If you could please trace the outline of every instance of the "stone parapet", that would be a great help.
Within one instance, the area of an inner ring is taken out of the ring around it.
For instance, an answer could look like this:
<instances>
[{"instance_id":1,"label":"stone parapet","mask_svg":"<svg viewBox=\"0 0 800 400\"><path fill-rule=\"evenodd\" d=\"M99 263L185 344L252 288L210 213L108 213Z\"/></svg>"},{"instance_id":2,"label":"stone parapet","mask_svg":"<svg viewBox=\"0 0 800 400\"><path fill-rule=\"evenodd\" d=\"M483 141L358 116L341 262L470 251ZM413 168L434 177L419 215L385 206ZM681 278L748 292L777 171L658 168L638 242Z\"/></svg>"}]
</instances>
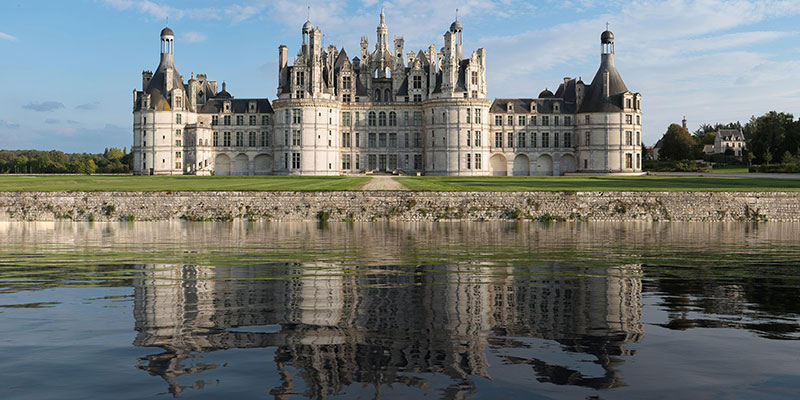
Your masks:
<instances>
[{"instance_id":1,"label":"stone parapet","mask_svg":"<svg viewBox=\"0 0 800 400\"><path fill-rule=\"evenodd\" d=\"M478 221L526 219L548 221L572 220L583 221L800 221L800 193L796 192L390 192L343 191L331 192L251 192L218 191L210 192L0 192L0 221L53 221L58 220L93 221L164 221L169 220L212 221L241 219L248 220L302 221L324 220L331 221L362 221L385 220L411 221L466 220Z\"/></svg>"}]
</instances>

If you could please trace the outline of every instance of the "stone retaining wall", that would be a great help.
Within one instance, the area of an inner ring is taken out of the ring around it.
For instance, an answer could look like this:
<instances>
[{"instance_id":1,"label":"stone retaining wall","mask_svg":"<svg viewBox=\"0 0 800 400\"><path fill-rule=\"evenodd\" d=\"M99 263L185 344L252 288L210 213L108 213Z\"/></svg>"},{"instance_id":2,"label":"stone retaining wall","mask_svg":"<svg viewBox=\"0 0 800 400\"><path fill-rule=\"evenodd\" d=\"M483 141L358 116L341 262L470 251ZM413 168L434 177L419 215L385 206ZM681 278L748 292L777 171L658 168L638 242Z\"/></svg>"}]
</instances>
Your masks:
<instances>
[{"instance_id":1,"label":"stone retaining wall","mask_svg":"<svg viewBox=\"0 0 800 400\"><path fill-rule=\"evenodd\" d=\"M81 221L100 221L127 220L144 221L184 219L194 221L243 219L260 220L314 220L345 221L396 220L402 221L437 220L497 220L520 219L612 221L631 220L666 221L800 221L800 193L792 192L479 192L354 192L8 192L0 193L0 221L50 221L62 219Z\"/></svg>"}]
</instances>

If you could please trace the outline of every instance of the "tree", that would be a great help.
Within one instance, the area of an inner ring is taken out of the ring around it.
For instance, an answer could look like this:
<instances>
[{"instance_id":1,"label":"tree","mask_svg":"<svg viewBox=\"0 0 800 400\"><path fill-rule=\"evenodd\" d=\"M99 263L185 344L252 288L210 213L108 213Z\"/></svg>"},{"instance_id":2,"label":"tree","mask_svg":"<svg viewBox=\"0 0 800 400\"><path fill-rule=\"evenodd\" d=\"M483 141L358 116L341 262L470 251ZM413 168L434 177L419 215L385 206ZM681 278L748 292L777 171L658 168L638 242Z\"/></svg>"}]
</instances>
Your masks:
<instances>
[{"instance_id":1,"label":"tree","mask_svg":"<svg viewBox=\"0 0 800 400\"><path fill-rule=\"evenodd\" d=\"M694 153L696 144L695 139L689 134L688 130L677 124L671 124L667 130L663 137L662 146L659 152L659 159L679 161L677 160L686 160L694 157Z\"/></svg>"},{"instance_id":2,"label":"tree","mask_svg":"<svg viewBox=\"0 0 800 400\"><path fill-rule=\"evenodd\" d=\"M123 151L117 148L111 148L106 151L105 156L109 161L111 161L121 159L124 155Z\"/></svg>"},{"instance_id":3,"label":"tree","mask_svg":"<svg viewBox=\"0 0 800 400\"><path fill-rule=\"evenodd\" d=\"M772 161L781 162L784 155L787 151L791 154L798 154L798 146L800 142L800 130L792 114L781 113L771 111L759 117L753 117L743 130L748 147L756 157L755 161L768 163Z\"/></svg>"}]
</instances>

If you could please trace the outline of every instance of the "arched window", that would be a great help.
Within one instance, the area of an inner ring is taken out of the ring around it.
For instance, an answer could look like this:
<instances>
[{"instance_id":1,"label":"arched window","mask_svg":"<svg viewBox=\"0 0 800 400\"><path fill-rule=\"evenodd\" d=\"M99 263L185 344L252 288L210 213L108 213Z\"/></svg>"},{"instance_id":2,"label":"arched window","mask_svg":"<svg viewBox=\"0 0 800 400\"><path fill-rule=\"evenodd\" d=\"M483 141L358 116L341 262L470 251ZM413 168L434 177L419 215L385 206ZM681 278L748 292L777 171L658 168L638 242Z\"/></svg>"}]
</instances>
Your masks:
<instances>
[{"instance_id":1,"label":"arched window","mask_svg":"<svg viewBox=\"0 0 800 400\"><path fill-rule=\"evenodd\" d=\"M375 96L374 101L376 102L380 102L381 100L381 92L378 88L375 92Z\"/></svg>"},{"instance_id":2,"label":"arched window","mask_svg":"<svg viewBox=\"0 0 800 400\"><path fill-rule=\"evenodd\" d=\"M393 111L392 110L389 114L389 126L396 126L397 124L397 116L395 112Z\"/></svg>"},{"instance_id":3,"label":"arched window","mask_svg":"<svg viewBox=\"0 0 800 400\"><path fill-rule=\"evenodd\" d=\"M390 102L392 97L391 95L391 91L388 89L386 89L384 93L384 101L386 102Z\"/></svg>"},{"instance_id":4,"label":"arched window","mask_svg":"<svg viewBox=\"0 0 800 400\"><path fill-rule=\"evenodd\" d=\"M371 126L375 126L376 124L376 113L374 112L369 112L368 117L368 125Z\"/></svg>"},{"instance_id":5,"label":"arched window","mask_svg":"<svg viewBox=\"0 0 800 400\"><path fill-rule=\"evenodd\" d=\"M381 111L379 114L378 118L379 126L386 126L387 123L386 114L385 112Z\"/></svg>"}]
</instances>

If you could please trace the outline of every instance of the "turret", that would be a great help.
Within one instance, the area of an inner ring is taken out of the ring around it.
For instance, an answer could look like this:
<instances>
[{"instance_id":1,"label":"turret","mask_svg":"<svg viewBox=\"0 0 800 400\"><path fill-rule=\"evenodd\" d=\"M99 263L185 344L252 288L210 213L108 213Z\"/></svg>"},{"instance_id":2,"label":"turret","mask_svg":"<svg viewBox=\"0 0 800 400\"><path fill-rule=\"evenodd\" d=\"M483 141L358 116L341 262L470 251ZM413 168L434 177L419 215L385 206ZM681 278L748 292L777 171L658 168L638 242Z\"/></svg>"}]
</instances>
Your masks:
<instances>
[{"instance_id":1,"label":"turret","mask_svg":"<svg viewBox=\"0 0 800 400\"><path fill-rule=\"evenodd\" d=\"M385 23L385 16L384 11L385 10L381 9L380 18L380 22L376 30L377 34L377 38L376 49L384 48L388 47L388 29Z\"/></svg>"},{"instance_id":2,"label":"turret","mask_svg":"<svg viewBox=\"0 0 800 400\"><path fill-rule=\"evenodd\" d=\"M165 65L174 63L174 33L169 27L165 27L161 32L160 36L161 40L161 57L160 62Z\"/></svg>"}]
</instances>

